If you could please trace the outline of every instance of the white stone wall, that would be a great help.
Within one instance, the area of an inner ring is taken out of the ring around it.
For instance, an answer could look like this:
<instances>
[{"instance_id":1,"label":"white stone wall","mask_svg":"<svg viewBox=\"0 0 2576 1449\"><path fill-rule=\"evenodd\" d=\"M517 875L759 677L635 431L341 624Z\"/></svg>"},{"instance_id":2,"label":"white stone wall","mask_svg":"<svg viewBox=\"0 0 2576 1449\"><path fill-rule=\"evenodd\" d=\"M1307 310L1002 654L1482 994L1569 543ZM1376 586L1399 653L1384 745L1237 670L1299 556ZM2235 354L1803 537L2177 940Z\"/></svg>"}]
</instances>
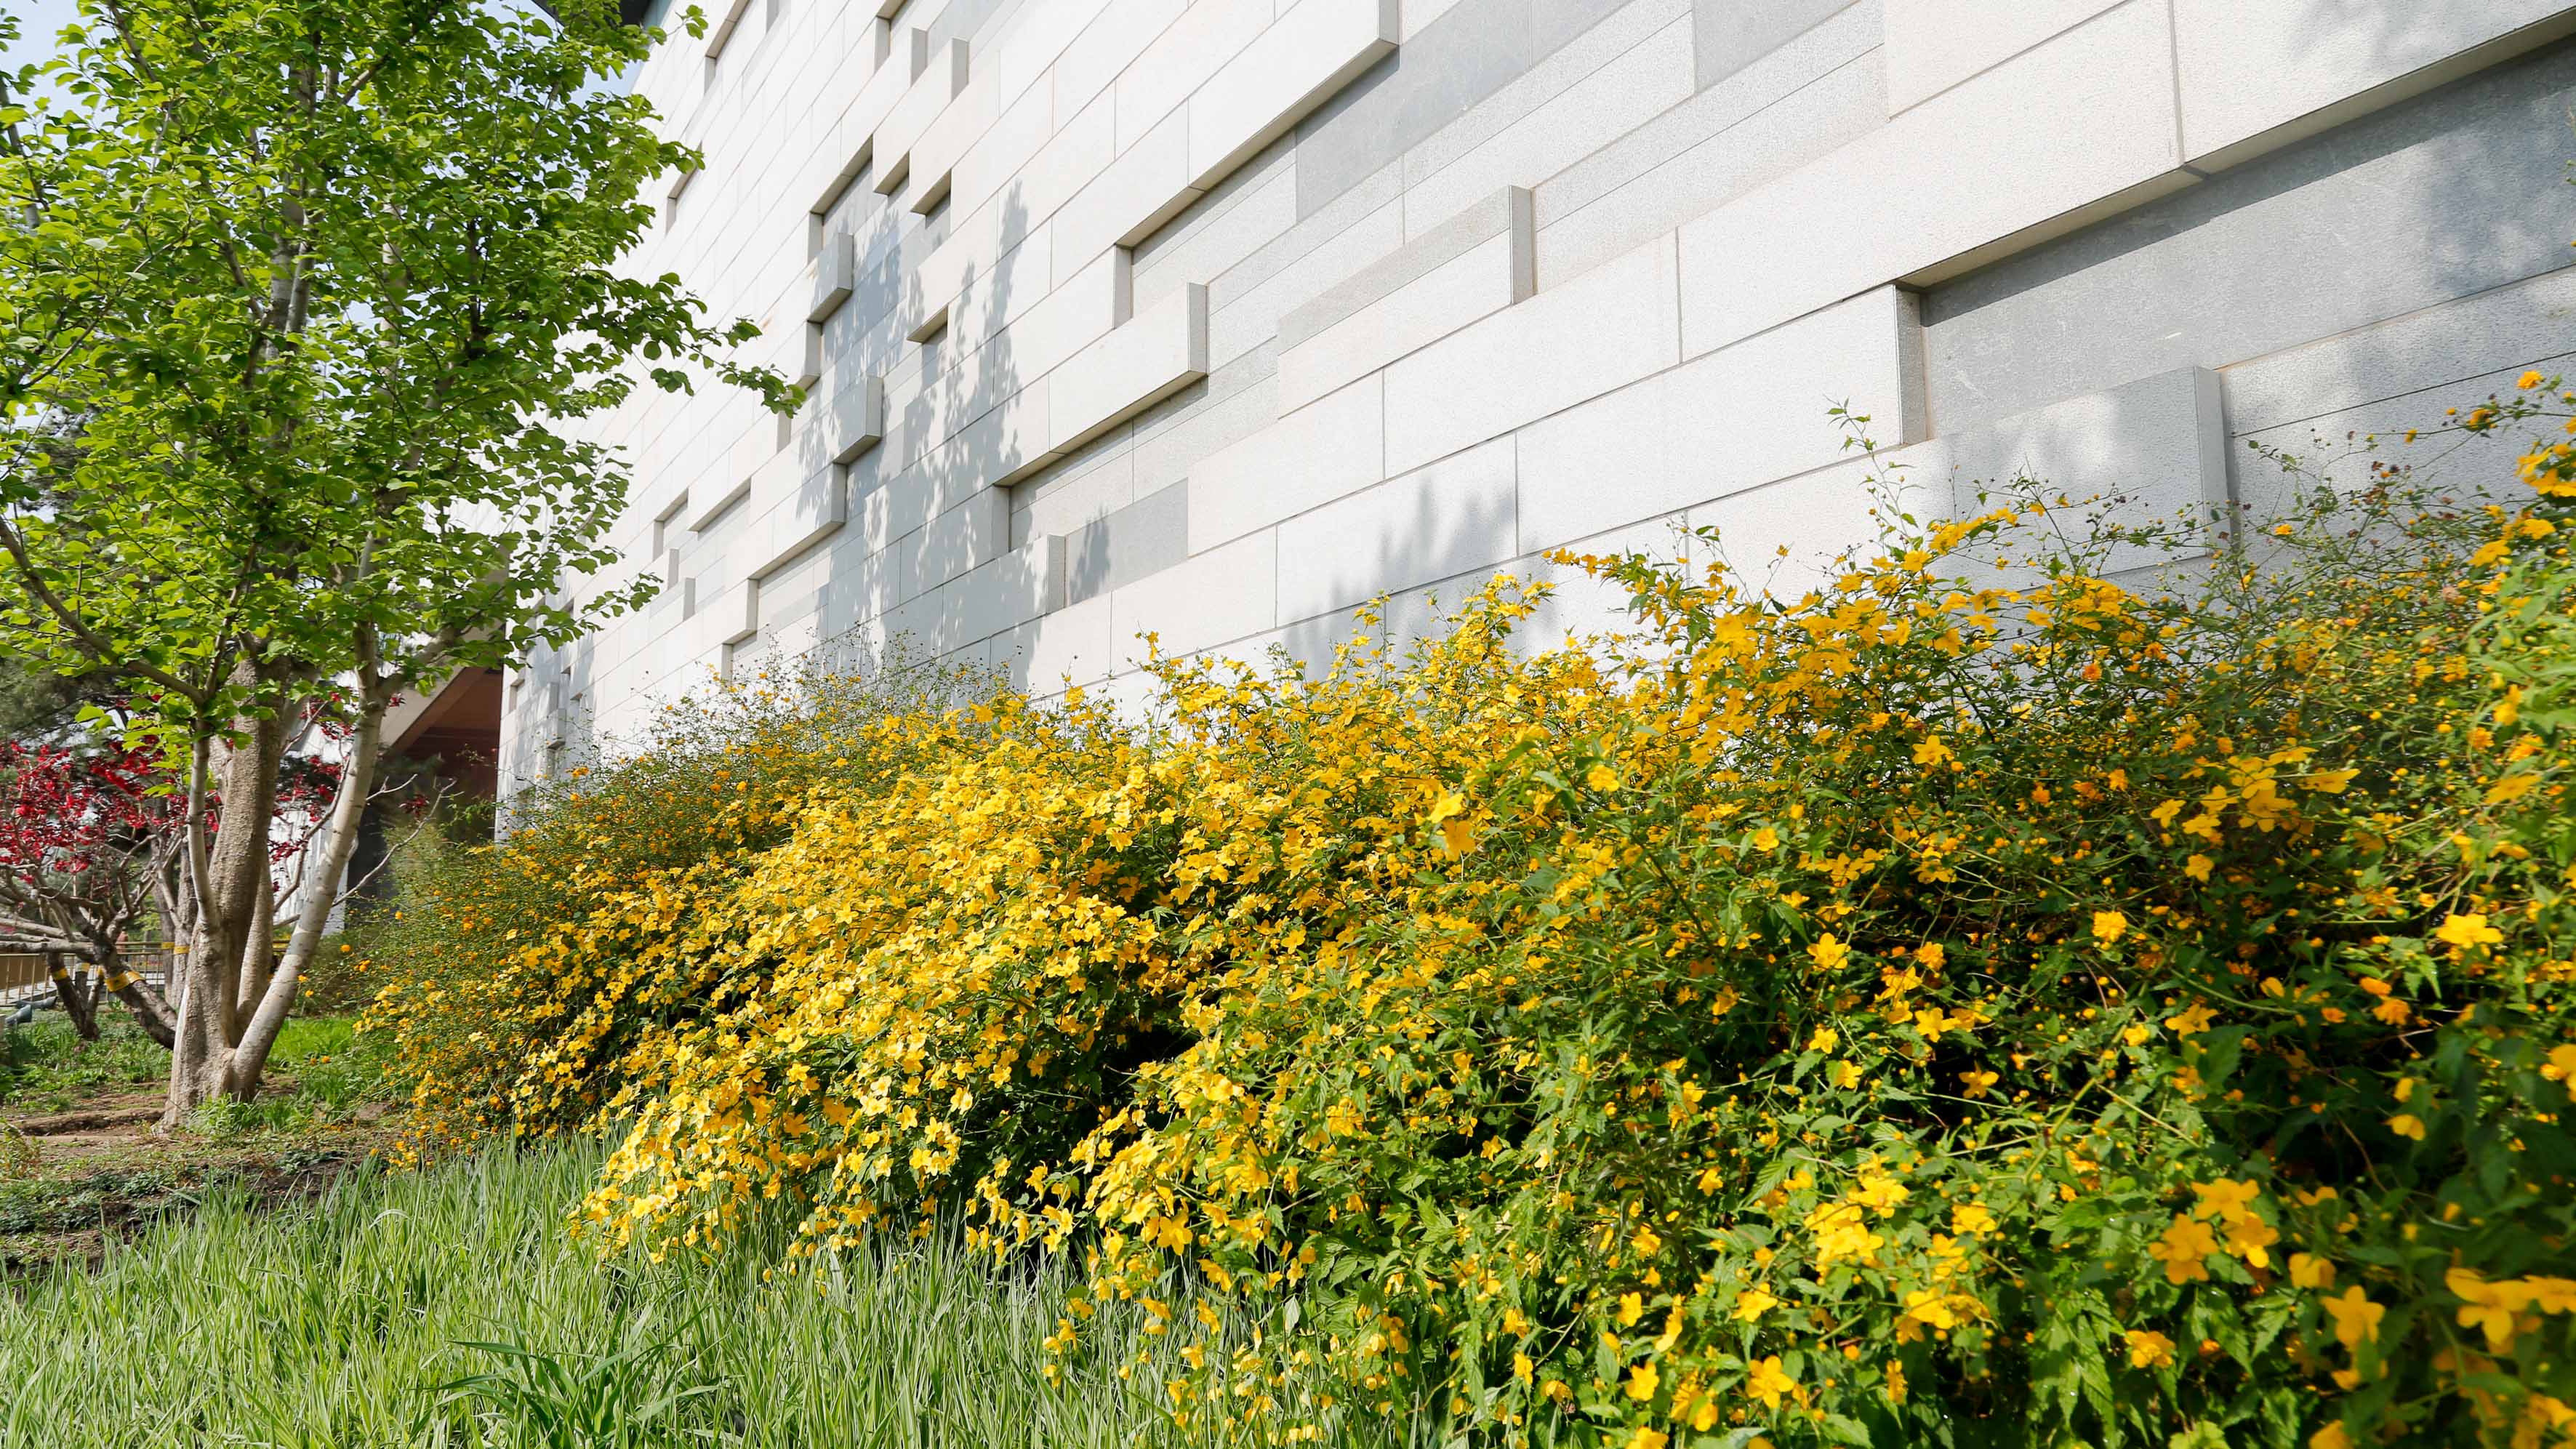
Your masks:
<instances>
[{"instance_id":1,"label":"white stone wall","mask_svg":"<svg viewBox=\"0 0 2576 1449\"><path fill-rule=\"evenodd\" d=\"M1399 623L1501 571L1560 578L1540 555L1559 546L1671 546L1672 524L1717 524L1741 562L1788 550L1783 587L1869 528L1868 503L1827 407L1847 403L1935 501L2015 469L2164 506L2259 495L2230 441L2416 420L2570 347L2566 112L2576 86L2576 7L2527 0L1127 0L717 0L707 38L673 37L635 81L706 165L672 181L639 271L677 273L721 312L762 322L752 353L808 385L808 402L785 422L726 389L640 394L604 428L637 465L621 573L665 581L654 605L520 671L510 692L505 779L632 732L660 703L767 653L890 641L1007 671L1044 693L1065 680L1118 687L1150 633L1170 652L1323 654L1361 601L1392 594ZM1589 629L1614 602L1574 579L1545 622Z\"/></svg>"}]
</instances>

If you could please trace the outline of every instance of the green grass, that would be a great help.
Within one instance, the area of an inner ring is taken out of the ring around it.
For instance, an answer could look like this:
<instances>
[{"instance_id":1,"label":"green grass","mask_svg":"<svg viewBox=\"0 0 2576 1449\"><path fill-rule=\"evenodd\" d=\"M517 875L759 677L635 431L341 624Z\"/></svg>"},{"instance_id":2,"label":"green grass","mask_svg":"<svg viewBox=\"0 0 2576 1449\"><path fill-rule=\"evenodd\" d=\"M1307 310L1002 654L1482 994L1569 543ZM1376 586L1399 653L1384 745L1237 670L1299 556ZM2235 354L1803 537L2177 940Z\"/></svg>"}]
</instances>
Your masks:
<instances>
[{"instance_id":1,"label":"green grass","mask_svg":"<svg viewBox=\"0 0 2576 1449\"><path fill-rule=\"evenodd\" d=\"M225 1196L268 1203L310 1196L339 1173L368 1157L387 1128L368 1125L398 1093L385 1072L386 1047L380 1038L357 1038L348 1019L290 1019L271 1058L270 1091L254 1102L215 1101L191 1119L188 1132L156 1139L135 1128L118 1146L44 1161L39 1140L0 1124L0 1274L22 1263L56 1258L88 1260L102 1240ZM121 1016L103 1022L100 1040L85 1043L57 1016L11 1032L0 1046L0 1112L13 1119L87 1107L121 1094L157 1107L169 1055Z\"/></svg>"},{"instance_id":2,"label":"green grass","mask_svg":"<svg viewBox=\"0 0 2576 1449\"><path fill-rule=\"evenodd\" d=\"M1131 1313L1103 1312L1064 1379L1048 1383L1042 1344L1075 1287L1064 1267L1000 1273L943 1234L908 1247L848 1253L797 1276L764 1277L776 1243L755 1241L720 1262L623 1256L605 1264L565 1232L565 1215L594 1177L600 1151L580 1147L478 1156L415 1174L352 1173L311 1204L263 1212L242 1198L220 1196L115 1251L99 1271L57 1270L0 1288L0 1393L0 1444L61 1446L252 1444L291 1446L885 1446L889 1449L1060 1449L1181 1443L1162 1412L1163 1349Z\"/></svg>"},{"instance_id":3,"label":"green grass","mask_svg":"<svg viewBox=\"0 0 2576 1449\"><path fill-rule=\"evenodd\" d=\"M222 1102L211 1107L196 1125L203 1135L231 1138L262 1131L287 1131L345 1120L362 1102L391 1100L396 1094L384 1071L390 1044L382 1037L358 1037L351 1017L291 1018L283 1027L270 1057L269 1076L291 1080L291 1090L272 1092L251 1103ZM84 1043L63 1017L52 1013L0 1035L0 1109L17 1116L63 1112L102 1094L148 1090L165 1081L170 1057L113 1004L103 1009L100 1038Z\"/></svg>"},{"instance_id":4,"label":"green grass","mask_svg":"<svg viewBox=\"0 0 2576 1449\"><path fill-rule=\"evenodd\" d=\"M125 1017L120 1003L102 1010L101 1036L95 1041L80 1041L69 1020L57 1013L47 1013L28 1025L0 1031L0 1108L15 1114L42 1114L66 1110L79 1101L108 1092L142 1089L167 1078L168 1054Z\"/></svg>"},{"instance_id":5,"label":"green grass","mask_svg":"<svg viewBox=\"0 0 2576 1449\"><path fill-rule=\"evenodd\" d=\"M385 1071L391 1044L382 1036L358 1037L351 1017L291 1018L282 1028L269 1060L269 1077L291 1078L291 1090L271 1092L247 1103L223 1099L205 1105L192 1120L191 1127L201 1136L230 1140L265 1134L294 1133L344 1122L364 1103L390 1101L399 1094Z\"/></svg>"}]
</instances>

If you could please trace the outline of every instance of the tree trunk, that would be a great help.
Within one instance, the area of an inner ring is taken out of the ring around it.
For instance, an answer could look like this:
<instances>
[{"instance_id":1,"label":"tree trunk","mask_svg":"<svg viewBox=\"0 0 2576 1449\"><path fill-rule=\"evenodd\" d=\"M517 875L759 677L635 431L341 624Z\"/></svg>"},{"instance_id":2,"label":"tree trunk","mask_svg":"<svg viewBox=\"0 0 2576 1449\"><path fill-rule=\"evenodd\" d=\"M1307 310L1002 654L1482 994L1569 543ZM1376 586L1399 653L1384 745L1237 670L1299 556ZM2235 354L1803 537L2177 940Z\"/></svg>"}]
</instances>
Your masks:
<instances>
[{"instance_id":1,"label":"tree trunk","mask_svg":"<svg viewBox=\"0 0 2576 1449\"><path fill-rule=\"evenodd\" d=\"M164 1048L173 1048L175 1037L174 1014L169 1004L136 973L127 969L121 959L112 956L104 963L101 989L124 1001L145 1033Z\"/></svg>"},{"instance_id":2,"label":"tree trunk","mask_svg":"<svg viewBox=\"0 0 2576 1449\"><path fill-rule=\"evenodd\" d=\"M196 929L180 970L182 993L174 1034L169 1092L158 1130L175 1131L197 1106L233 1088L234 1051L241 1037L237 1002L244 966L272 886L269 844L277 775L287 742L285 721L270 715L238 721L239 743L220 750L221 810L198 894Z\"/></svg>"},{"instance_id":3,"label":"tree trunk","mask_svg":"<svg viewBox=\"0 0 2576 1449\"><path fill-rule=\"evenodd\" d=\"M246 1098L255 1092L271 1048L291 1008L299 979L317 952L360 834L377 771L387 693L371 684L361 688L360 713L351 743L351 752L320 843L321 859L306 904L296 913L294 933L241 1037L233 1072L236 1094Z\"/></svg>"},{"instance_id":4,"label":"tree trunk","mask_svg":"<svg viewBox=\"0 0 2576 1449\"><path fill-rule=\"evenodd\" d=\"M79 1037L86 1041L96 1040L100 1034L96 1019L96 987L82 981L69 963L68 953L50 950L45 956L48 973L58 998Z\"/></svg>"},{"instance_id":5,"label":"tree trunk","mask_svg":"<svg viewBox=\"0 0 2576 1449\"><path fill-rule=\"evenodd\" d=\"M251 928L244 938L241 967L235 978L237 982L234 1015L236 1022L247 1020L266 991L271 979L275 954L275 895L273 890L259 897Z\"/></svg>"},{"instance_id":6,"label":"tree trunk","mask_svg":"<svg viewBox=\"0 0 2576 1449\"><path fill-rule=\"evenodd\" d=\"M294 1001L297 986L318 947L349 863L376 772L386 697L380 688L361 689L361 710L342 778L320 841L318 866L306 873L307 895L283 960L275 960L267 823L274 808L274 780L286 743L283 729L253 734L244 748L226 754L223 820L239 819L238 800L254 800L258 814L242 828L218 832L198 913L196 942L184 967L184 988L174 1038L170 1092L158 1130L175 1131L195 1108L221 1094L247 1100L256 1094L266 1061ZM255 877L256 893L242 886Z\"/></svg>"}]
</instances>

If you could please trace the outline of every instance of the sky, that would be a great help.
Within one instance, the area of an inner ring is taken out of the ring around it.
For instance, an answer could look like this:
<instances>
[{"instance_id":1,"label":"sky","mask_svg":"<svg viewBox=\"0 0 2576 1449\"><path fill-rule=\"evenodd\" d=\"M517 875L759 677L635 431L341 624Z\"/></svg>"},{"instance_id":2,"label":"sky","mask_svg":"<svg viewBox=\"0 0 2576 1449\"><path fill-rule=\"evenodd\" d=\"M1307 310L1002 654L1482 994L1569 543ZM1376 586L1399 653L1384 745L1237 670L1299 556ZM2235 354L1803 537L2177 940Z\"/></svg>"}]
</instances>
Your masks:
<instances>
[{"instance_id":1,"label":"sky","mask_svg":"<svg viewBox=\"0 0 2576 1449\"><path fill-rule=\"evenodd\" d=\"M0 0L0 11L18 19L20 34L14 43L0 50L0 63L11 69L48 58L57 50L55 41L61 30L78 18L77 0ZM632 74L606 84L605 88L622 91L632 84ZM656 8L668 9L667 4Z\"/></svg>"},{"instance_id":2,"label":"sky","mask_svg":"<svg viewBox=\"0 0 2576 1449\"><path fill-rule=\"evenodd\" d=\"M17 40L0 52L0 63L11 69L48 58L56 51L55 38L63 27L77 20L77 0L0 0L0 8L18 21L20 34Z\"/></svg>"}]
</instances>

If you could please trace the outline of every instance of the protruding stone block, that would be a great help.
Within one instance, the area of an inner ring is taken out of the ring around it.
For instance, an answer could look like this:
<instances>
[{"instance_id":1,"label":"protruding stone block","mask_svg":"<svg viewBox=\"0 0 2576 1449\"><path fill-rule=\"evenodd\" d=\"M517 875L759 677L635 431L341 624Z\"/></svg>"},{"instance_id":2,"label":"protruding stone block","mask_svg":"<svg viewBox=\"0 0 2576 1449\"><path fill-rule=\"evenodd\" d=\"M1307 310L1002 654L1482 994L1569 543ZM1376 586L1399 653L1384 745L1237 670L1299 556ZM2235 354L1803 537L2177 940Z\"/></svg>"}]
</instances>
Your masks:
<instances>
[{"instance_id":1,"label":"protruding stone block","mask_svg":"<svg viewBox=\"0 0 2576 1449\"><path fill-rule=\"evenodd\" d=\"M1460 225L1438 227L1280 320L1280 407L1285 413L1493 313L1532 297L1535 286L1531 193L1512 186L1456 218Z\"/></svg>"},{"instance_id":2,"label":"protruding stone block","mask_svg":"<svg viewBox=\"0 0 2576 1449\"><path fill-rule=\"evenodd\" d=\"M2115 6L2123 0L2021 0L2000 7L1983 0L1883 0L1888 114L1898 114ZM2243 8L2229 0L2229 9Z\"/></svg>"},{"instance_id":3,"label":"protruding stone block","mask_svg":"<svg viewBox=\"0 0 2576 1449\"><path fill-rule=\"evenodd\" d=\"M1203 191L1211 187L1396 47L1401 32L1396 0L1299 0L1189 97L1188 110L1190 183Z\"/></svg>"},{"instance_id":4,"label":"protruding stone block","mask_svg":"<svg viewBox=\"0 0 2576 1449\"><path fill-rule=\"evenodd\" d=\"M1194 284L1181 289L1075 355L1048 375L1050 453L1061 453L1084 442L1206 374L1208 366L1207 296L1205 287Z\"/></svg>"},{"instance_id":5,"label":"protruding stone block","mask_svg":"<svg viewBox=\"0 0 2576 1449\"><path fill-rule=\"evenodd\" d=\"M1907 111L1879 129L1679 229L1684 354L1696 356L1893 280L1924 285L2194 179L2180 168L2170 29L2162 0L2132 0ZM1973 184L1926 186L1923 178L1972 176ZM1887 201L1907 197L1901 223L1890 220Z\"/></svg>"},{"instance_id":6,"label":"protruding stone block","mask_svg":"<svg viewBox=\"0 0 2576 1449\"><path fill-rule=\"evenodd\" d=\"M968 78L968 43L963 39L954 39L943 49L935 49L926 68L876 126L872 140L876 192L889 195L901 189L910 178L910 151L915 142L966 85Z\"/></svg>"},{"instance_id":7,"label":"protruding stone block","mask_svg":"<svg viewBox=\"0 0 2576 1449\"><path fill-rule=\"evenodd\" d=\"M2576 11L2559 0L2342 0L2329 6L2312 0L2174 0L2183 147L2187 161L2205 171L2223 168L2423 91L2463 74L2576 31Z\"/></svg>"},{"instance_id":8,"label":"protruding stone block","mask_svg":"<svg viewBox=\"0 0 2576 1449\"><path fill-rule=\"evenodd\" d=\"M827 321L851 295L855 284L854 241L848 232L836 231L827 235L821 249L808 263L805 275L805 289L809 299L806 321L818 324Z\"/></svg>"},{"instance_id":9,"label":"protruding stone block","mask_svg":"<svg viewBox=\"0 0 2576 1449\"><path fill-rule=\"evenodd\" d=\"M1371 376L1288 413L1270 425L1190 467L1189 550L1196 553L1342 497L1384 479L1383 380Z\"/></svg>"},{"instance_id":10,"label":"protruding stone block","mask_svg":"<svg viewBox=\"0 0 2576 1449\"><path fill-rule=\"evenodd\" d=\"M1673 240L1667 235L1526 302L1496 313L1397 362L1386 373L1386 464L1391 474L1406 471L1674 365L1678 358Z\"/></svg>"}]
</instances>

